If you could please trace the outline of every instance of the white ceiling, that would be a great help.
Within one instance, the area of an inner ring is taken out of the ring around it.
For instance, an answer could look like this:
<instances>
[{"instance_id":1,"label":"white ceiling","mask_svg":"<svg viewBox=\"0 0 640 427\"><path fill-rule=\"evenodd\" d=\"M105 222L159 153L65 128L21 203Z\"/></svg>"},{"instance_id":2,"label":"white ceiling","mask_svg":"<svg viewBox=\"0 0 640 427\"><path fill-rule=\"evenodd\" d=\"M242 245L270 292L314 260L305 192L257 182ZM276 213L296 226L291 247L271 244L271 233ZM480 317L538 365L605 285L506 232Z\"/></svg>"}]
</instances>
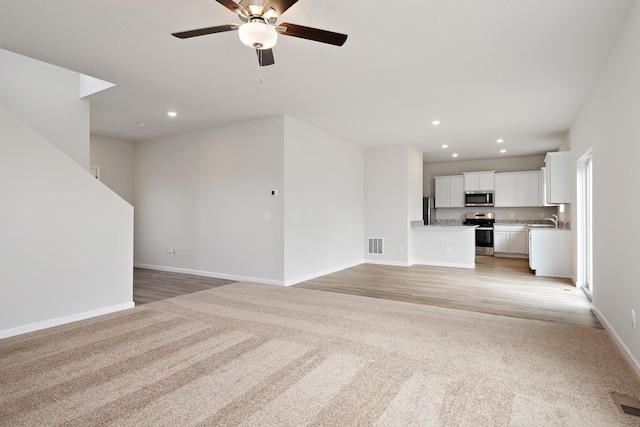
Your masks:
<instances>
[{"instance_id":1,"label":"white ceiling","mask_svg":"<svg viewBox=\"0 0 640 427\"><path fill-rule=\"evenodd\" d=\"M118 86L92 97L91 129L94 134L132 141L244 121L266 116L285 114L351 142L367 146L411 143L424 152L426 163L452 161L451 153L458 152L457 161L500 157L499 148L506 148L505 156L533 155L557 150L586 97L634 0L423 0L388 1L300 0L278 20L348 34L349 38L342 48L281 35L274 51L276 65L262 68L264 82L257 93L259 69L255 52L241 44L235 31L182 40L170 36L172 32L240 22L237 16L213 0L0 0L0 47L111 82ZM170 120L165 112L175 110L180 115ZM443 121L439 127L430 124L435 118ZM506 140L500 147L495 141L498 137Z\"/></svg>"}]
</instances>

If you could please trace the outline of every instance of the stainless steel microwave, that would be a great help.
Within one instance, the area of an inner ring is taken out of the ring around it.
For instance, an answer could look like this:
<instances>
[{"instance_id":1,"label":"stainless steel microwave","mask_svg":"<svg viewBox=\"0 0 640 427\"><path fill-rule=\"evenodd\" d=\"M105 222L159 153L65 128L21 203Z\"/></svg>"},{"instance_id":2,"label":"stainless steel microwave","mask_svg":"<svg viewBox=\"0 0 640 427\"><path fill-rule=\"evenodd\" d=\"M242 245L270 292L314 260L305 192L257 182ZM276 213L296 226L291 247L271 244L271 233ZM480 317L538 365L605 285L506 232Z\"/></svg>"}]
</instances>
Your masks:
<instances>
[{"instance_id":1,"label":"stainless steel microwave","mask_svg":"<svg viewBox=\"0 0 640 427\"><path fill-rule=\"evenodd\" d=\"M465 191L465 207L494 207L494 191Z\"/></svg>"}]
</instances>

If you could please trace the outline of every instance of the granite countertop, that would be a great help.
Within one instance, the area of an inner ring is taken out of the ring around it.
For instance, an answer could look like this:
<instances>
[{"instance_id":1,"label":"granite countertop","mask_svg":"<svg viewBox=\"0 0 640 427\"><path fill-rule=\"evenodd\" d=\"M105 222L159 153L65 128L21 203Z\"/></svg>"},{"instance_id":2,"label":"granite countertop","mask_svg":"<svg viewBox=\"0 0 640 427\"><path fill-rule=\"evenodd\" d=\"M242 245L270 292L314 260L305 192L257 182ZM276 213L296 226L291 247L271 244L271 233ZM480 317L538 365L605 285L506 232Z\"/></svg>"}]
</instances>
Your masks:
<instances>
[{"instance_id":1,"label":"granite countertop","mask_svg":"<svg viewBox=\"0 0 640 427\"><path fill-rule=\"evenodd\" d=\"M459 224L435 224L431 225L412 225L411 228L414 229L462 229L464 228L469 229L473 229L477 227L478 226L471 226Z\"/></svg>"}]
</instances>

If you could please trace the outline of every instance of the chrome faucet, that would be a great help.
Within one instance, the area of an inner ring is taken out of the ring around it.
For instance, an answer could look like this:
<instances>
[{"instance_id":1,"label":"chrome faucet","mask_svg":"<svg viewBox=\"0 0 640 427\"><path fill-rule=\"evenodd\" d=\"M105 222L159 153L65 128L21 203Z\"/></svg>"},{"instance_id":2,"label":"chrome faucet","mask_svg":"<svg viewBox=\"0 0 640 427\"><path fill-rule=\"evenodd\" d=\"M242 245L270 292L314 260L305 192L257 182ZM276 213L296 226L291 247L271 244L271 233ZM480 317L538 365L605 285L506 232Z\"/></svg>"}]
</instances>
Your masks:
<instances>
[{"instance_id":1,"label":"chrome faucet","mask_svg":"<svg viewBox=\"0 0 640 427\"><path fill-rule=\"evenodd\" d=\"M553 218L545 218L545 220L549 220L550 221L554 224L554 228L558 228L559 223L559 219L557 215L553 214L552 215Z\"/></svg>"}]
</instances>

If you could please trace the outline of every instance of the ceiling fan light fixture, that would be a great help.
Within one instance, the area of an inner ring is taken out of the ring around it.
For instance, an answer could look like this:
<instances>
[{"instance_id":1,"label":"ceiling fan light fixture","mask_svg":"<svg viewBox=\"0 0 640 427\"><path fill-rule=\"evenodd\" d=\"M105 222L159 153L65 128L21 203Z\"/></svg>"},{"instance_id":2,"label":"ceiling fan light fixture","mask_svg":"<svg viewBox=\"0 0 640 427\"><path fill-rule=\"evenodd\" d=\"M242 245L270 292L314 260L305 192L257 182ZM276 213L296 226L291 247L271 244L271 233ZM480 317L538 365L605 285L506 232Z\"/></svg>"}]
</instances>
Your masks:
<instances>
[{"instance_id":1,"label":"ceiling fan light fixture","mask_svg":"<svg viewBox=\"0 0 640 427\"><path fill-rule=\"evenodd\" d=\"M278 33L275 28L262 21L258 20L248 22L240 26L238 30L240 39L242 43L251 48L258 49L270 49L276 45Z\"/></svg>"}]
</instances>

